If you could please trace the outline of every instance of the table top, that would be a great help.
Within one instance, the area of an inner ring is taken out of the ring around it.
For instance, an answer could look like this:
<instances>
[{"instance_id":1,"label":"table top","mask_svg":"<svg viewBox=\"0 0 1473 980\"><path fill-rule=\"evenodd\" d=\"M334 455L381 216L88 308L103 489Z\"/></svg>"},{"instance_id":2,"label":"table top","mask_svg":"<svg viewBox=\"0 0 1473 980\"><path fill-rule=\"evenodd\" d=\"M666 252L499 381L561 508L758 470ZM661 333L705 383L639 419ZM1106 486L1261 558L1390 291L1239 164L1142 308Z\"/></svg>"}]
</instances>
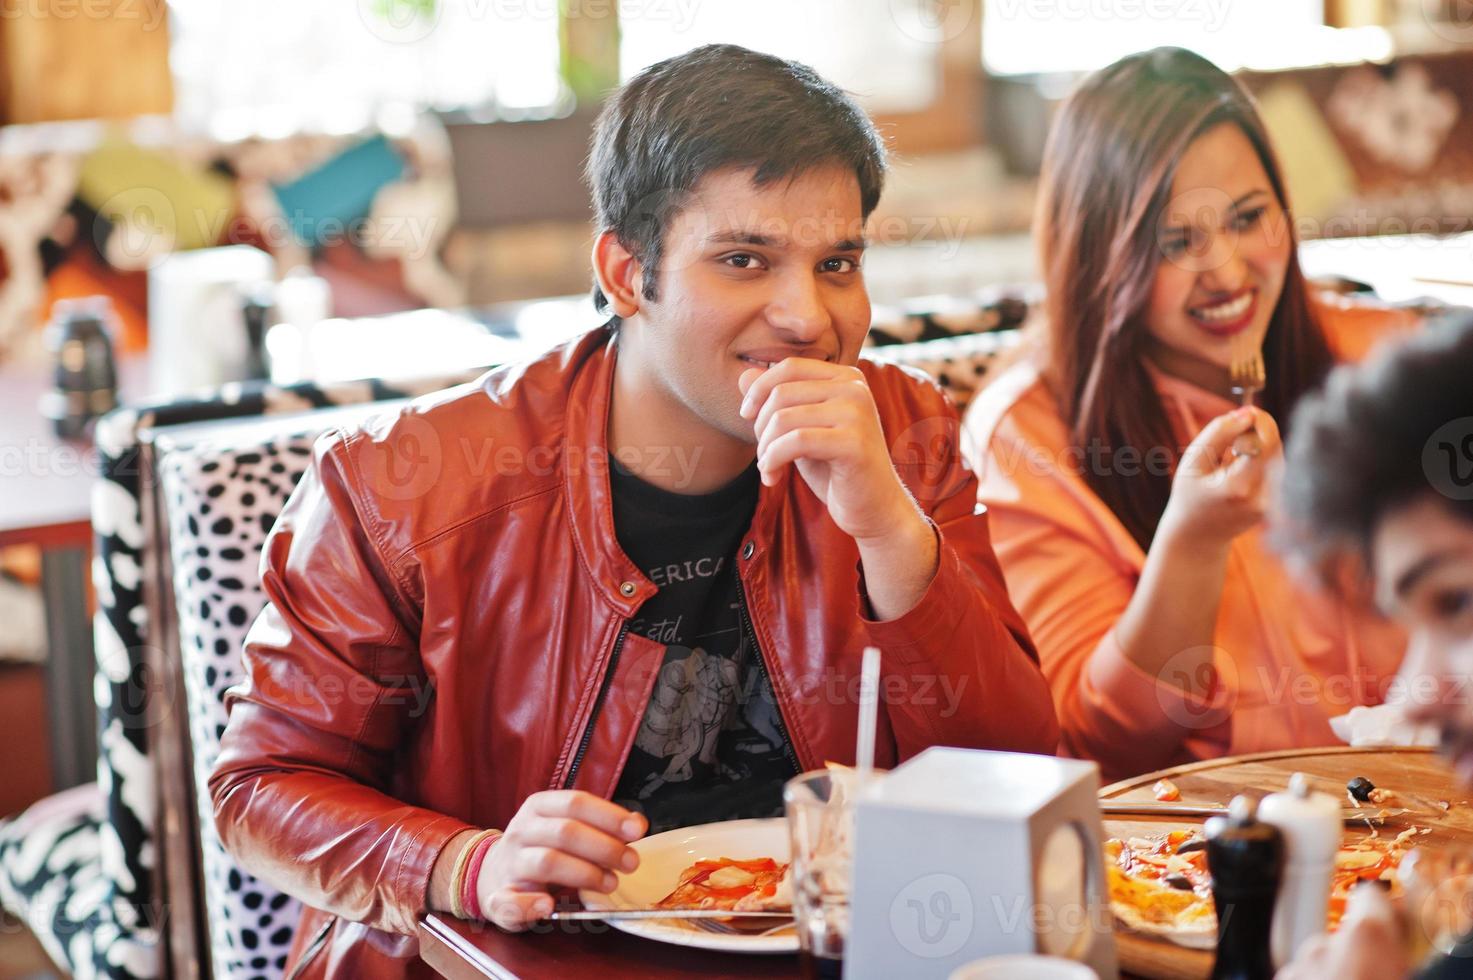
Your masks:
<instances>
[{"instance_id":1,"label":"table top","mask_svg":"<svg viewBox=\"0 0 1473 980\"><path fill-rule=\"evenodd\" d=\"M1459 785L1451 770L1428 748L1353 748L1341 747L1272 752L1204 761L1166 769L1112 784L1101 791L1101 799L1155 801L1150 787L1160 778L1169 778L1177 785L1184 803L1226 804L1238 793L1260 796L1284 790L1295 772L1308 774L1315 788L1345 798L1345 783L1357 776L1364 776L1378 787L1393 791L1404 799L1395 805L1423 811L1387 820L1378 833L1394 835L1412 826L1430 828L1432 833L1417 839L1418 846L1473 845L1473 792ZM1204 980L1211 972L1212 954L1123 933L1117 938L1121 969L1154 980ZM1104 832L1111 837L1144 836L1201 824L1201 818L1137 816L1103 818ZM1345 834L1352 839L1369 831L1346 824ZM1435 805L1441 801L1451 805L1445 814Z\"/></svg>"},{"instance_id":2,"label":"table top","mask_svg":"<svg viewBox=\"0 0 1473 980\"><path fill-rule=\"evenodd\" d=\"M529 980L546 976L596 975L599 980L631 978L727 978L800 976L797 960L791 956L745 956L683 948L628 936L600 922L546 923L530 933L511 935L490 926L432 914L420 925L421 957L450 980ZM1405 796L1450 803L1447 813L1418 813L1387 821L1382 832L1396 833L1411 826L1429 827L1433 832L1418 841L1421 846L1456 843L1473 844L1473 792L1460 788L1450 770L1428 749L1359 749L1336 747L1266 753L1198 762L1136 777L1103 788L1101 799L1154 801L1150 786L1161 777L1173 779L1186 802L1226 803L1240 792L1259 796L1284 789L1293 773L1304 772L1325 792L1342 793L1345 782L1357 775ZM1210 974L1212 955L1125 934L1118 936L1122 975L1163 980L1203 980ZM1104 832L1111 837L1146 835L1200 823L1198 817L1105 817Z\"/></svg>"},{"instance_id":3,"label":"table top","mask_svg":"<svg viewBox=\"0 0 1473 980\"><path fill-rule=\"evenodd\" d=\"M432 913L423 920L419 929L420 955L428 964L450 980L536 980L553 977L579 977L600 980L732 980L763 977L784 980L801 976L796 955L744 955L681 947L627 935L602 922L547 922L524 934L508 934L492 926Z\"/></svg>"},{"instance_id":4,"label":"table top","mask_svg":"<svg viewBox=\"0 0 1473 980\"><path fill-rule=\"evenodd\" d=\"M50 420L41 415L39 404L52 379L44 367L31 363L0 363L0 477L6 490L0 497L0 547L29 541L49 546L86 544L90 537L90 502L92 485L98 470L98 458L89 440L64 440L57 437ZM118 362L120 396L125 398L142 385L145 368L142 357L125 355Z\"/></svg>"}]
</instances>

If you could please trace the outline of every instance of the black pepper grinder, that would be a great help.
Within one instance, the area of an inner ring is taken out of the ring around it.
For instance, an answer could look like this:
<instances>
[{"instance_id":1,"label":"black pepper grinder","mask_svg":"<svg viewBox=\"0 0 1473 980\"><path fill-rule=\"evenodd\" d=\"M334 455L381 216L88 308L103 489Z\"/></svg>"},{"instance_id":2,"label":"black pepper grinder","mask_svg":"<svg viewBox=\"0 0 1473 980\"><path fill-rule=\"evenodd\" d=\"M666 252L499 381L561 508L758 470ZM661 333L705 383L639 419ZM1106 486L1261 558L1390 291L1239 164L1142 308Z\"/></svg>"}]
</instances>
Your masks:
<instances>
[{"instance_id":1,"label":"black pepper grinder","mask_svg":"<svg viewBox=\"0 0 1473 980\"><path fill-rule=\"evenodd\" d=\"M243 289L241 299L241 308L247 343L246 365L244 373L247 380L269 378L269 366L264 341L269 317L274 308L269 284Z\"/></svg>"},{"instance_id":2,"label":"black pepper grinder","mask_svg":"<svg viewBox=\"0 0 1473 980\"><path fill-rule=\"evenodd\" d=\"M53 422L57 435L62 438L81 437L92 420L117 406L117 377L112 345L113 313L107 296L94 296L81 299L59 300L54 304L52 320L45 333L46 345L54 359L54 387L42 397L41 412Z\"/></svg>"},{"instance_id":3,"label":"black pepper grinder","mask_svg":"<svg viewBox=\"0 0 1473 980\"><path fill-rule=\"evenodd\" d=\"M1218 921L1218 942L1211 980L1271 980L1274 974L1271 950L1271 932L1274 906L1283 873L1284 845L1279 829L1256 818L1257 803L1245 795L1232 799L1227 817L1212 817L1206 824L1208 866L1213 878L1213 895Z\"/></svg>"}]
</instances>

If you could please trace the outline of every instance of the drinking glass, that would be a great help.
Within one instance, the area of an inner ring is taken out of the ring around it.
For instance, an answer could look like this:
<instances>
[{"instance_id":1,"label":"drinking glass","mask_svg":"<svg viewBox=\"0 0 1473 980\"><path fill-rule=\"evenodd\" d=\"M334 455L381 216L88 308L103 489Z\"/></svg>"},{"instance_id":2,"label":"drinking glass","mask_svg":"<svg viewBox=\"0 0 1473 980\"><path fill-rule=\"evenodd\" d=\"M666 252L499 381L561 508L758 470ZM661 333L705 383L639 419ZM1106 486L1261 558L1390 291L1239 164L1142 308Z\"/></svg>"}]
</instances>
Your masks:
<instances>
[{"instance_id":1,"label":"drinking glass","mask_svg":"<svg viewBox=\"0 0 1473 980\"><path fill-rule=\"evenodd\" d=\"M842 977L844 952L850 925L850 889L853 858L854 807L857 778L853 769L828 769L806 773L790 780L784 787L785 810L791 842L791 877L795 921L800 941L800 960L805 977L832 980Z\"/></svg>"}]
</instances>

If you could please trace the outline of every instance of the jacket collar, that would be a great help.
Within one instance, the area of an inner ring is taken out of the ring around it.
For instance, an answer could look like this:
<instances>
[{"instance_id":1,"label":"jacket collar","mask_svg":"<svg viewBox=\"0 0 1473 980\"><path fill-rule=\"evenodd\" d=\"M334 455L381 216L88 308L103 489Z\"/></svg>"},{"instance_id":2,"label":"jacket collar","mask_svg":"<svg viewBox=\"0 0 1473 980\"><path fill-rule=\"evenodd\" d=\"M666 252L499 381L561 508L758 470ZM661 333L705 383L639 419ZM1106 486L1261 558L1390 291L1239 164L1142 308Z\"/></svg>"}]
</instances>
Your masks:
<instances>
[{"instance_id":1,"label":"jacket collar","mask_svg":"<svg viewBox=\"0 0 1473 980\"><path fill-rule=\"evenodd\" d=\"M586 337L587 355L570 388L563 458L567 500L576 548L601 596L626 619L658 590L618 545L614 527L609 461L608 426L617 353L616 335L607 326ZM789 466L774 486L761 486L752 523L741 548L751 539L756 553L770 540L782 503L795 488Z\"/></svg>"}]
</instances>

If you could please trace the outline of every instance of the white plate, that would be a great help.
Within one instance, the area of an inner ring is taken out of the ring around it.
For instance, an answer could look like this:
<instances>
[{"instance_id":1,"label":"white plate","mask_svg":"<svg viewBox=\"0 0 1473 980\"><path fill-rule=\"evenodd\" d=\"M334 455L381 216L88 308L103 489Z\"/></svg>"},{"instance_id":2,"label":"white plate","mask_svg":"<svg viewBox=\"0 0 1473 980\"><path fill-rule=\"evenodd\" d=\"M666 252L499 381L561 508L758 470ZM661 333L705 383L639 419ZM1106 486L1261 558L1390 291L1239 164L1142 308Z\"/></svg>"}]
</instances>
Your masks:
<instances>
[{"instance_id":1,"label":"white plate","mask_svg":"<svg viewBox=\"0 0 1473 980\"><path fill-rule=\"evenodd\" d=\"M677 887L681 872L699 860L727 857L738 860L771 858L783 864L789 860L790 846L785 819L753 819L723 822L678 829L639 840L630 845L640 854L641 865L632 875L618 874L618 888L611 894L581 890L580 897L586 908L597 910L652 907ZM699 931L694 925L676 920L612 920L609 924L629 934L683 946L744 953L790 953L798 951L798 937L790 931L773 936L728 935Z\"/></svg>"}]
</instances>

